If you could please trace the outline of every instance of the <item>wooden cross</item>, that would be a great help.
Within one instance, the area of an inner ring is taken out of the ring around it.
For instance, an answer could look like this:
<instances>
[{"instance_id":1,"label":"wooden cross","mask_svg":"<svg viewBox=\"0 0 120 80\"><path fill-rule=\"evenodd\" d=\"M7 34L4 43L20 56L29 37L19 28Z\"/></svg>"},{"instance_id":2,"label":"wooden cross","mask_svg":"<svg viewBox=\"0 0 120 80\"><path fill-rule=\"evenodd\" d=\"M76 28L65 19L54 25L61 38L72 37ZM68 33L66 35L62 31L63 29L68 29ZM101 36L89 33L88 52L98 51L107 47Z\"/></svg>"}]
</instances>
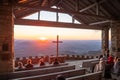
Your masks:
<instances>
[{"instance_id":1,"label":"wooden cross","mask_svg":"<svg viewBox=\"0 0 120 80\"><path fill-rule=\"evenodd\" d=\"M57 41L53 41L53 43L57 43L56 54L57 59L59 54L59 52L58 54L59 50L59 43L62 43L62 41L59 41L59 35L57 35Z\"/></svg>"}]
</instances>

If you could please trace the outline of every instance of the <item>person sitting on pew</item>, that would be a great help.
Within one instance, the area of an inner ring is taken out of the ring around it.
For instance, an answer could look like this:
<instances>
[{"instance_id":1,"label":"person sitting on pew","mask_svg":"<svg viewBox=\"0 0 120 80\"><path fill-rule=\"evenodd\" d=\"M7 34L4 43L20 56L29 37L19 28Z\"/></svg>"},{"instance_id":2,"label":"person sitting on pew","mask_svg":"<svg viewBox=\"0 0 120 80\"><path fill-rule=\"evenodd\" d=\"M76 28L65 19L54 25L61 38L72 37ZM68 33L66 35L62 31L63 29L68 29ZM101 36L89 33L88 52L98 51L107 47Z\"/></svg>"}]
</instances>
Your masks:
<instances>
[{"instance_id":1,"label":"person sitting on pew","mask_svg":"<svg viewBox=\"0 0 120 80\"><path fill-rule=\"evenodd\" d=\"M33 67L32 61L33 60L29 59L28 58L27 63L25 67L27 69L32 69Z\"/></svg>"},{"instance_id":2,"label":"person sitting on pew","mask_svg":"<svg viewBox=\"0 0 120 80\"><path fill-rule=\"evenodd\" d=\"M54 61L53 64L54 65L59 65L59 62L57 58L56 57Z\"/></svg>"},{"instance_id":3,"label":"person sitting on pew","mask_svg":"<svg viewBox=\"0 0 120 80\"><path fill-rule=\"evenodd\" d=\"M65 80L65 76L64 78L62 75L57 75L56 80Z\"/></svg>"},{"instance_id":4,"label":"person sitting on pew","mask_svg":"<svg viewBox=\"0 0 120 80\"><path fill-rule=\"evenodd\" d=\"M39 60L40 66L44 66L45 64L44 59L42 58Z\"/></svg>"},{"instance_id":5,"label":"person sitting on pew","mask_svg":"<svg viewBox=\"0 0 120 80\"><path fill-rule=\"evenodd\" d=\"M96 64L94 71L94 72L103 71L105 67L105 62L102 56L99 60L99 62L100 63Z\"/></svg>"},{"instance_id":6,"label":"person sitting on pew","mask_svg":"<svg viewBox=\"0 0 120 80\"><path fill-rule=\"evenodd\" d=\"M22 62L18 62L18 71L20 71L24 69L23 63Z\"/></svg>"}]
</instances>

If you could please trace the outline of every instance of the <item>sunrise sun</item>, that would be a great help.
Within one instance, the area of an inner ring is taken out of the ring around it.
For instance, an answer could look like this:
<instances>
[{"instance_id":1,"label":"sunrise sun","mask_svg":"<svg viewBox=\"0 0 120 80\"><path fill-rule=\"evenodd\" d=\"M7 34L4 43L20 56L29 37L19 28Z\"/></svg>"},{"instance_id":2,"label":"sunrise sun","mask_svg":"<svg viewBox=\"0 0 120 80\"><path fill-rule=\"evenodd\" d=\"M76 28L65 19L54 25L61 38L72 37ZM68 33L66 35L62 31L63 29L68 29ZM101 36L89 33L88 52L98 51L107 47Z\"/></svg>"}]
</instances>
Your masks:
<instances>
[{"instance_id":1,"label":"sunrise sun","mask_svg":"<svg viewBox=\"0 0 120 80\"><path fill-rule=\"evenodd\" d=\"M46 37L40 37L39 40L44 41L48 40L47 39Z\"/></svg>"}]
</instances>

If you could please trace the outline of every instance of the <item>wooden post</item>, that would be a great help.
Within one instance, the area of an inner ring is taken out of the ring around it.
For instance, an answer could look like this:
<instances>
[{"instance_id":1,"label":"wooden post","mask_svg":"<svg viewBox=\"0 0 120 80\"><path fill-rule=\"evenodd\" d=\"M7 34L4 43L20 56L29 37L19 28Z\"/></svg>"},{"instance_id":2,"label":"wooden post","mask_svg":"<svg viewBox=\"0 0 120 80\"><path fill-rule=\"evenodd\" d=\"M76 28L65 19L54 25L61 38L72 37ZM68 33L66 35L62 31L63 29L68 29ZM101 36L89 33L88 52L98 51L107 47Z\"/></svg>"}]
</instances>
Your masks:
<instances>
[{"instance_id":1,"label":"wooden post","mask_svg":"<svg viewBox=\"0 0 120 80\"><path fill-rule=\"evenodd\" d=\"M38 20L40 20L40 11L38 11Z\"/></svg>"}]
</instances>

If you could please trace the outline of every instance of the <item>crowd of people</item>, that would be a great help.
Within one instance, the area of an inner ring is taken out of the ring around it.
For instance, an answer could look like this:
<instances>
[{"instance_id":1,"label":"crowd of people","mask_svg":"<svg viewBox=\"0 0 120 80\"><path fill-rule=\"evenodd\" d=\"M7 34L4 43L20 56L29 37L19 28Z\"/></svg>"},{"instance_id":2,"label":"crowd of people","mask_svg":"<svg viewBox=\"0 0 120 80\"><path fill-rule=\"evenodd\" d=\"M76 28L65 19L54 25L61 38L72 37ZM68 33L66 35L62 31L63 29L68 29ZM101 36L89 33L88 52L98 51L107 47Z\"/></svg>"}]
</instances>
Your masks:
<instances>
[{"instance_id":1,"label":"crowd of people","mask_svg":"<svg viewBox=\"0 0 120 80\"><path fill-rule=\"evenodd\" d=\"M27 60L27 64L25 64L24 66L22 62L18 62L18 70L20 71L26 69L24 70L28 70L33 69L34 65L33 66L32 61L33 60L29 59ZM44 59L45 58L41 58L39 61L39 66L45 66L46 65ZM52 65L56 65L55 66L60 64L59 60L56 58L55 58L52 64ZM56 80L65 80L65 77L61 75L57 75L56 78Z\"/></svg>"},{"instance_id":2,"label":"crowd of people","mask_svg":"<svg viewBox=\"0 0 120 80\"><path fill-rule=\"evenodd\" d=\"M24 66L22 62L18 62L18 65L17 70L20 71L26 69L24 70L28 70L34 68L34 64L33 64L31 59L27 59L27 62ZM39 62L39 66L45 66L46 65L46 61L45 63L44 58L40 58ZM53 65L59 65L60 63L58 59L56 58L55 58L52 64Z\"/></svg>"},{"instance_id":3,"label":"crowd of people","mask_svg":"<svg viewBox=\"0 0 120 80\"><path fill-rule=\"evenodd\" d=\"M105 54L101 55L100 55L99 59L99 63L97 64L96 65L94 69L94 72L103 71L103 77L107 79L111 79L111 78L115 80L120 80L120 58L116 56L114 56L108 52L110 51L108 49Z\"/></svg>"}]
</instances>

